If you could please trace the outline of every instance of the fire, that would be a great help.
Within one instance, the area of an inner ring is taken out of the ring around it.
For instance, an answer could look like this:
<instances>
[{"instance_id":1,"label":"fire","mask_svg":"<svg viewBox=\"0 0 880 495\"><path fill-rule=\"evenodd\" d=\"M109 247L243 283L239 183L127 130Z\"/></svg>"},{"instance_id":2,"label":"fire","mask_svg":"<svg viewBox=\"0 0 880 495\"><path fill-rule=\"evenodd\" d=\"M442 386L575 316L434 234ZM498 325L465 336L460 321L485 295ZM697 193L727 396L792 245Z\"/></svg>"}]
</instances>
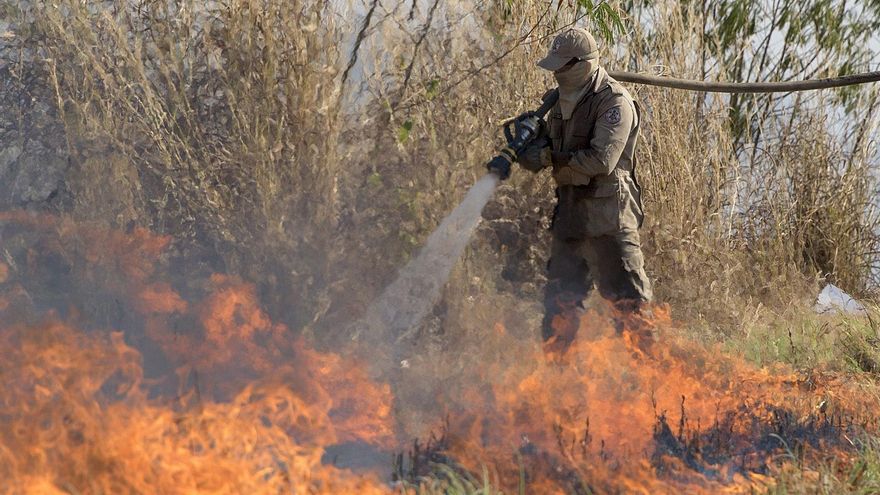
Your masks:
<instances>
[{"instance_id":1,"label":"fire","mask_svg":"<svg viewBox=\"0 0 880 495\"><path fill-rule=\"evenodd\" d=\"M528 462L550 464L549 478L555 478L557 488L575 492L577 480L593 480L592 490L635 493L675 493L683 489L713 493L730 484L747 493L752 487L744 475L760 480L746 470L730 473L730 465L716 465L705 459L688 459L703 471L697 474L676 455L658 450L658 418L679 416L683 436L690 429L700 431L750 402L756 408L751 418L761 419L765 404L788 404L805 397L795 376L753 369L733 358L712 356L688 342L660 342L647 347L627 329L621 335L607 318L592 310L581 319L578 339L561 361L537 355L523 360L536 363L528 373L519 368L498 369L488 374L496 377L492 390L490 420L453 422L449 432L454 458L474 470L515 450ZM657 466L661 464L686 482L680 485L657 477ZM736 428L751 428L750 424L732 424L732 437L739 433ZM745 465L759 466L765 459L748 459ZM514 464L503 477L515 476ZM714 469L719 474L705 476Z\"/></svg>"},{"instance_id":2,"label":"fire","mask_svg":"<svg viewBox=\"0 0 880 495\"><path fill-rule=\"evenodd\" d=\"M522 481L530 493L746 493L769 485L773 471L784 468L777 455L796 442L806 459L824 450L846 455L845 435L876 430L875 420L858 415L878 408L877 401L832 375L802 376L784 368L756 369L743 361L676 336L667 308L657 307L654 322L629 319L619 331L612 308L596 305L577 322L577 339L565 353L554 353L496 323L487 329L476 350L479 365L452 372L455 357L446 356L440 369L427 368L408 383L399 378L387 383L372 376L370 366L347 355L315 350L284 324L274 321L262 308L254 285L231 275L214 274L192 291L174 283L162 258L172 239L137 228L125 232L47 215L10 212L0 214L0 235L21 241L0 265L0 344L5 354L0 366L0 493L274 493L401 493L390 482L392 454L406 449L415 431L407 420L409 412L436 434L398 467L398 476L419 476L435 469L429 461L441 460L462 472L481 473L485 468L495 482L514 494ZM119 297L118 327L86 318L91 292ZM331 453L347 445L370 452L379 462L358 469L334 466ZM68 297L39 299L31 294L45 282ZM658 341L644 338L646 322L662 330ZM424 387L416 397L436 396L425 402L410 399L412 385ZM60 263L68 278L53 276ZM430 388L429 373L442 385Z\"/></svg>"},{"instance_id":3,"label":"fire","mask_svg":"<svg viewBox=\"0 0 880 495\"><path fill-rule=\"evenodd\" d=\"M3 465L4 493L277 493L304 490L314 493L384 493L378 481L369 477L356 477L321 464L322 446L338 440L325 403L309 401L281 383L266 382L249 385L228 402L161 403L147 399L138 352L125 344L120 332L105 336L87 335L57 321L34 327L20 326L4 330L1 343L5 349L17 349L10 360L3 362L0 378L5 392L0 414L7 426L0 431Z\"/></svg>"}]
</instances>

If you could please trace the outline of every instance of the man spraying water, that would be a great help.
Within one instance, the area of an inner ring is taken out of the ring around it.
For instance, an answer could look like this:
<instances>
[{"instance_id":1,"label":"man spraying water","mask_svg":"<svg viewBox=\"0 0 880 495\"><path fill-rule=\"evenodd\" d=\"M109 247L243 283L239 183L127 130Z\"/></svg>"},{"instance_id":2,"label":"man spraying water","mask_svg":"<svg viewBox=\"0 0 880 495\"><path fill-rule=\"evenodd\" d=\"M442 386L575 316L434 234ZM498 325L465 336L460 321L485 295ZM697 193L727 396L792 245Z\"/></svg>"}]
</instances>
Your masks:
<instances>
[{"instance_id":1,"label":"man spraying water","mask_svg":"<svg viewBox=\"0 0 880 495\"><path fill-rule=\"evenodd\" d=\"M637 311L652 298L651 284L645 272L638 230L643 219L640 189L635 176L635 154L640 122L639 109L628 92L599 65L597 44L588 31L574 27L556 37L547 56L538 62L538 66L552 72L558 83L559 99L549 112L548 124L541 126L541 132L516 157L522 168L535 172L550 168L556 184L557 203L551 227L552 245L544 297L545 313L542 325L542 335L548 349L563 352L572 343L579 324L582 302L596 284L601 295L613 303L623 316Z\"/></svg>"},{"instance_id":2,"label":"man spraying water","mask_svg":"<svg viewBox=\"0 0 880 495\"><path fill-rule=\"evenodd\" d=\"M508 178L513 161L534 173L550 167L557 185L557 205L551 229L553 236L542 333L548 350L564 352L574 339L584 299L596 281L601 295L614 303L623 314L634 312L651 299L651 287L644 270L638 230L643 216L639 188L634 175L634 152L639 130L638 110L628 92L598 66L598 49L592 36L584 29L571 29L555 38L549 54L538 66L553 71L560 87L545 94L542 106L515 119L505 129L507 144L486 166L491 173L477 183L457 208L433 232L418 255L399 271L398 277L368 309L352 331L352 338L375 338L387 344L399 341L414 329L435 304L451 270L479 222L481 211L492 195L499 180Z\"/></svg>"}]
</instances>

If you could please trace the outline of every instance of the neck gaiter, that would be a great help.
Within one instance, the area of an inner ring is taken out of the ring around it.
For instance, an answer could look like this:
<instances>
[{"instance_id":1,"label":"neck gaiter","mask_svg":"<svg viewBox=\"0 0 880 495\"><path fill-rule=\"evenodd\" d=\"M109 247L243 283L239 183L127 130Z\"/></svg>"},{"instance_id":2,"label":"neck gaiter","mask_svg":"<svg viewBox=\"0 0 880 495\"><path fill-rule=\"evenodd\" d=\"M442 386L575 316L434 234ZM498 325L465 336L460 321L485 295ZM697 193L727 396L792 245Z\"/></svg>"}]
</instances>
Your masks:
<instances>
[{"instance_id":1,"label":"neck gaiter","mask_svg":"<svg viewBox=\"0 0 880 495\"><path fill-rule=\"evenodd\" d=\"M591 87L592 79L598 69L598 59L589 59L580 61L567 70L560 72L553 72L558 84L560 96L559 99L563 120L569 120L576 105Z\"/></svg>"}]
</instances>

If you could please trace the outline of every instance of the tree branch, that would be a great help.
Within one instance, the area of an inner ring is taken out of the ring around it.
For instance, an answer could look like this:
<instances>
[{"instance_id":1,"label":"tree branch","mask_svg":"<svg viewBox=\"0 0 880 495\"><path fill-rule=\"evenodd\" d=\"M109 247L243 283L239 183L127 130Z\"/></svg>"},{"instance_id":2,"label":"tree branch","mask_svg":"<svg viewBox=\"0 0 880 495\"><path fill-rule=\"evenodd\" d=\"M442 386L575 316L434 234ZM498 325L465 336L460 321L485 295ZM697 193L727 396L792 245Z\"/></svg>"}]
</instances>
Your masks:
<instances>
[{"instance_id":1,"label":"tree branch","mask_svg":"<svg viewBox=\"0 0 880 495\"><path fill-rule=\"evenodd\" d=\"M439 0L435 0L428 12L426 22L418 39L415 44L411 60L406 70L403 84L401 92L401 95L404 95L408 87L411 76L417 57L420 46L426 37L430 29L435 11L439 3Z\"/></svg>"},{"instance_id":2,"label":"tree branch","mask_svg":"<svg viewBox=\"0 0 880 495\"><path fill-rule=\"evenodd\" d=\"M372 4L365 18L362 26L357 36L347 67L343 73L341 86L344 87L347 81L350 72L356 63L360 46L365 37L373 15L378 5L379 0L373 0Z\"/></svg>"}]
</instances>

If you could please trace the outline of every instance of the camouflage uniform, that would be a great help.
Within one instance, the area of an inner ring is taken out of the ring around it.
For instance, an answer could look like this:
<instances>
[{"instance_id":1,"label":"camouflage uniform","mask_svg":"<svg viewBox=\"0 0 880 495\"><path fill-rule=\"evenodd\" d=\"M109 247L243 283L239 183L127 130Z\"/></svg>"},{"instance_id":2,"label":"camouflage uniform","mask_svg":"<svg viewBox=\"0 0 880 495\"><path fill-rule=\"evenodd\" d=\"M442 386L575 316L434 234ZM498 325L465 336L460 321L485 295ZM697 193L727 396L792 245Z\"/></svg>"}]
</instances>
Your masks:
<instances>
[{"instance_id":1,"label":"camouflage uniform","mask_svg":"<svg viewBox=\"0 0 880 495\"><path fill-rule=\"evenodd\" d=\"M640 189L635 176L635 149L638 137L640 120L639 109L626 89L597 66L570 112L570 118L565 120L559 102L548 115L547 138L543 144L525 152L519 162L533 172L550 166L557 185L557 202L551 227L552 247L548 267L548 281L545 291L545 313L542 333L546 341L556 337L568 343L574 336L582 300L587 296L595 282L600 294L626 311L633 311L652 298L651 285L645 272L638 230L643 220Z\"/></svg>"}]
</instances>

